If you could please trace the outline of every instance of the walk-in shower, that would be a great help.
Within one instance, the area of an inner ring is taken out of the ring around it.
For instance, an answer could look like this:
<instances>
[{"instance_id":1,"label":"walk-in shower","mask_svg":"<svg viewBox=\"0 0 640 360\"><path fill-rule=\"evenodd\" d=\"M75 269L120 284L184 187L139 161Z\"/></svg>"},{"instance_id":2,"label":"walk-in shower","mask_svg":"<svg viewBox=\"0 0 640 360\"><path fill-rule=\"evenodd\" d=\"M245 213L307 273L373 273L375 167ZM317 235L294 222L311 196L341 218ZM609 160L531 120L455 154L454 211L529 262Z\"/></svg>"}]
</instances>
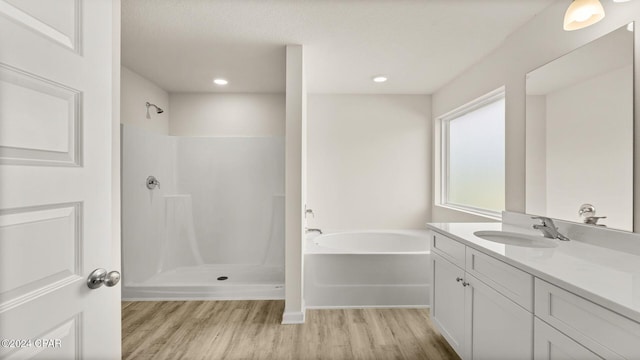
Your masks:
<instances>
[{"instance_id":1,"label":"walk-in shower","mask_svg":"<svg viewBox=\"0 0 640 360\"><path fill-rule=\"evenodd\" d=\"M125 124L122 128L122 175L123 299L278 299L284 297L284 137L177 137L156 134Z\"/></svg>"}]
</instances>

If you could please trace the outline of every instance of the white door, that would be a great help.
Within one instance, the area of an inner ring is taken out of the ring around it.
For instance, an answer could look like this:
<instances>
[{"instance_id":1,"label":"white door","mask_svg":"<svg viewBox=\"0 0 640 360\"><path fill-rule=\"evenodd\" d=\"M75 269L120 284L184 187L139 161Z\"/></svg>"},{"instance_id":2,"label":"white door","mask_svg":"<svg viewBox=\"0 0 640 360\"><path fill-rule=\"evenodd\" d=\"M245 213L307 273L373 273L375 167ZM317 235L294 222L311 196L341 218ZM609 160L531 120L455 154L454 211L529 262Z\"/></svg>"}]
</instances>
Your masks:
<instances>
[{"instance_id":1,"label":"white door","mask_svg":"<svg viewBox=\"0 0 640 360\"><path fill-rule=\"evenodd\" d=\"M95 269L119 270L119 244L112 240L111 204L113 94L114 43L119 44L113 33L120 34L112 22L119 17L119 2L107 0L0 0L0 358L101 359L120 359L120 285L89 290L86 277Z\"/></svg>"}]
</instances>

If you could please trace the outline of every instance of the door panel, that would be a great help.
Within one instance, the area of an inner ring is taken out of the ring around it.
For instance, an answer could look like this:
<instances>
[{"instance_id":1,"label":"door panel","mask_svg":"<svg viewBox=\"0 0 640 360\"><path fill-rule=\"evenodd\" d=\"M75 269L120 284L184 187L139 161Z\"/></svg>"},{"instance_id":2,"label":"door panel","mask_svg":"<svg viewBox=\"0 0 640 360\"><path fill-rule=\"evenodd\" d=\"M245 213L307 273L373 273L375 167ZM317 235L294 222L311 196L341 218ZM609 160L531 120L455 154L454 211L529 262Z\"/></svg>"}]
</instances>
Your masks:
<instances>
[{"instance_id":1,"label":"door panel","mask_svg":"<svg viewBox=\"0 0 640 360\"><path fill-rule=\"evenodd\" d=\"M0 0L0 13L2 13L9 19L27 28L36 34L79 53L81 25L81 0L60 0L50 1L54 6L49 5L43 6L44 1L40 0Z\"/></svg>"},{"instance_id":2,"label":"door panel","mask_svg":"<svg viewBox=\"0 0 640 360\"><path fill-rule=\"evenodd\" d=\"M120 2L105 0L0 0L0 338L14 341L13 346L0 346L0 358L120 358L120 286L90 290L86 283L87 276L96 268L119 270L119 246L113 246L111 227L113 85L113 46L119 42L113 36L114 9Z\"/></svg>"},{"instance_id":3,"label":"door panel","mask_svg":"<svg viewBox=\"0 0 640 360\"><path fill-rule=\"evenodd\" d=\"M0 119L0 162L7 164L31 164L80 166L81 144L80 124L81 114L80 91L4 64L0 64Z\"/></svg>"},{"instance_id":4,"label":"door panel","mask_svg":"<svg viewBox=\"0 0 640 360\"><path fill-rule=\"evenodd\" d=\"M16 306L29 300L43 291L51 290L83 278L80 267L81 255L77 250L80 246L80 231L82 224L80 216L82 210L80 202L53 206L44 206L0 211L0 281L0 310Z\"/></svg>"}]
</instances>

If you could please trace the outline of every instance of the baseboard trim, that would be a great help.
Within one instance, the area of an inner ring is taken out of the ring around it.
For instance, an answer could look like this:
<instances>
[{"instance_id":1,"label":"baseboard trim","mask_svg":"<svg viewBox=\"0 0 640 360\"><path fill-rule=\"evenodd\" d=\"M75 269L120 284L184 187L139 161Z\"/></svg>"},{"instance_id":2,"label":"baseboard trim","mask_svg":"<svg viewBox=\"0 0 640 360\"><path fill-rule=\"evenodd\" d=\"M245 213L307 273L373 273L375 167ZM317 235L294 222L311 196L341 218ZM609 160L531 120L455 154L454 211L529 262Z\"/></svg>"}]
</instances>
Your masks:
<instances>
[{"instance_id":1,"label":"baseboard trim","mask_svg":"<svg viewBox=\"0 0 640 360\"><path fill-rule=\"evenodd\" d=\"M299 312L285 312L283 315L282 320L282 324L286 325L289 324L303 324L305 321L305 313L306 312L303 311Z\"/></svg>"},{"instance_id":2,"label":"baseboard trim","mask_svg":"<svg viewBox=\"0 0 640 360\"><path fill-rule=\"evenodd\" d=\"M341 306L331 305L329 306L307 306L306 309L315 309L319 310L324 309L392 309L396 308L407 309L430 309L430 305L369 305Z\"/></svg>"}]
</instances>

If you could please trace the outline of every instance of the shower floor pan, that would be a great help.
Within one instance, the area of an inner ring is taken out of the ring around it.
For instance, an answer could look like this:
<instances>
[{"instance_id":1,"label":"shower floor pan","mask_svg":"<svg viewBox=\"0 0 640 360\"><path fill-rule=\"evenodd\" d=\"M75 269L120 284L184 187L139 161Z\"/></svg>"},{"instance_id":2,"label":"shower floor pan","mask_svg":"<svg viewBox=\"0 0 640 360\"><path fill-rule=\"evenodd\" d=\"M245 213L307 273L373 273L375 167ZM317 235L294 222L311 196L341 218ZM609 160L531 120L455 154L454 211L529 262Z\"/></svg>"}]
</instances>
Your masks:
<instances>
[{"instance_id":1,"label":"shower floor pan","mask_svg":"<svg viewBox=\"0 0 640 360\"><path fill-rule=\"evenodd\" d=\"M123 299L128 300L233 300L284 299L284 267L256 265L198 265L200 266L183 267L159 273L144 282L126 285L123 289Z\"/></svg>"}]
</instances>

